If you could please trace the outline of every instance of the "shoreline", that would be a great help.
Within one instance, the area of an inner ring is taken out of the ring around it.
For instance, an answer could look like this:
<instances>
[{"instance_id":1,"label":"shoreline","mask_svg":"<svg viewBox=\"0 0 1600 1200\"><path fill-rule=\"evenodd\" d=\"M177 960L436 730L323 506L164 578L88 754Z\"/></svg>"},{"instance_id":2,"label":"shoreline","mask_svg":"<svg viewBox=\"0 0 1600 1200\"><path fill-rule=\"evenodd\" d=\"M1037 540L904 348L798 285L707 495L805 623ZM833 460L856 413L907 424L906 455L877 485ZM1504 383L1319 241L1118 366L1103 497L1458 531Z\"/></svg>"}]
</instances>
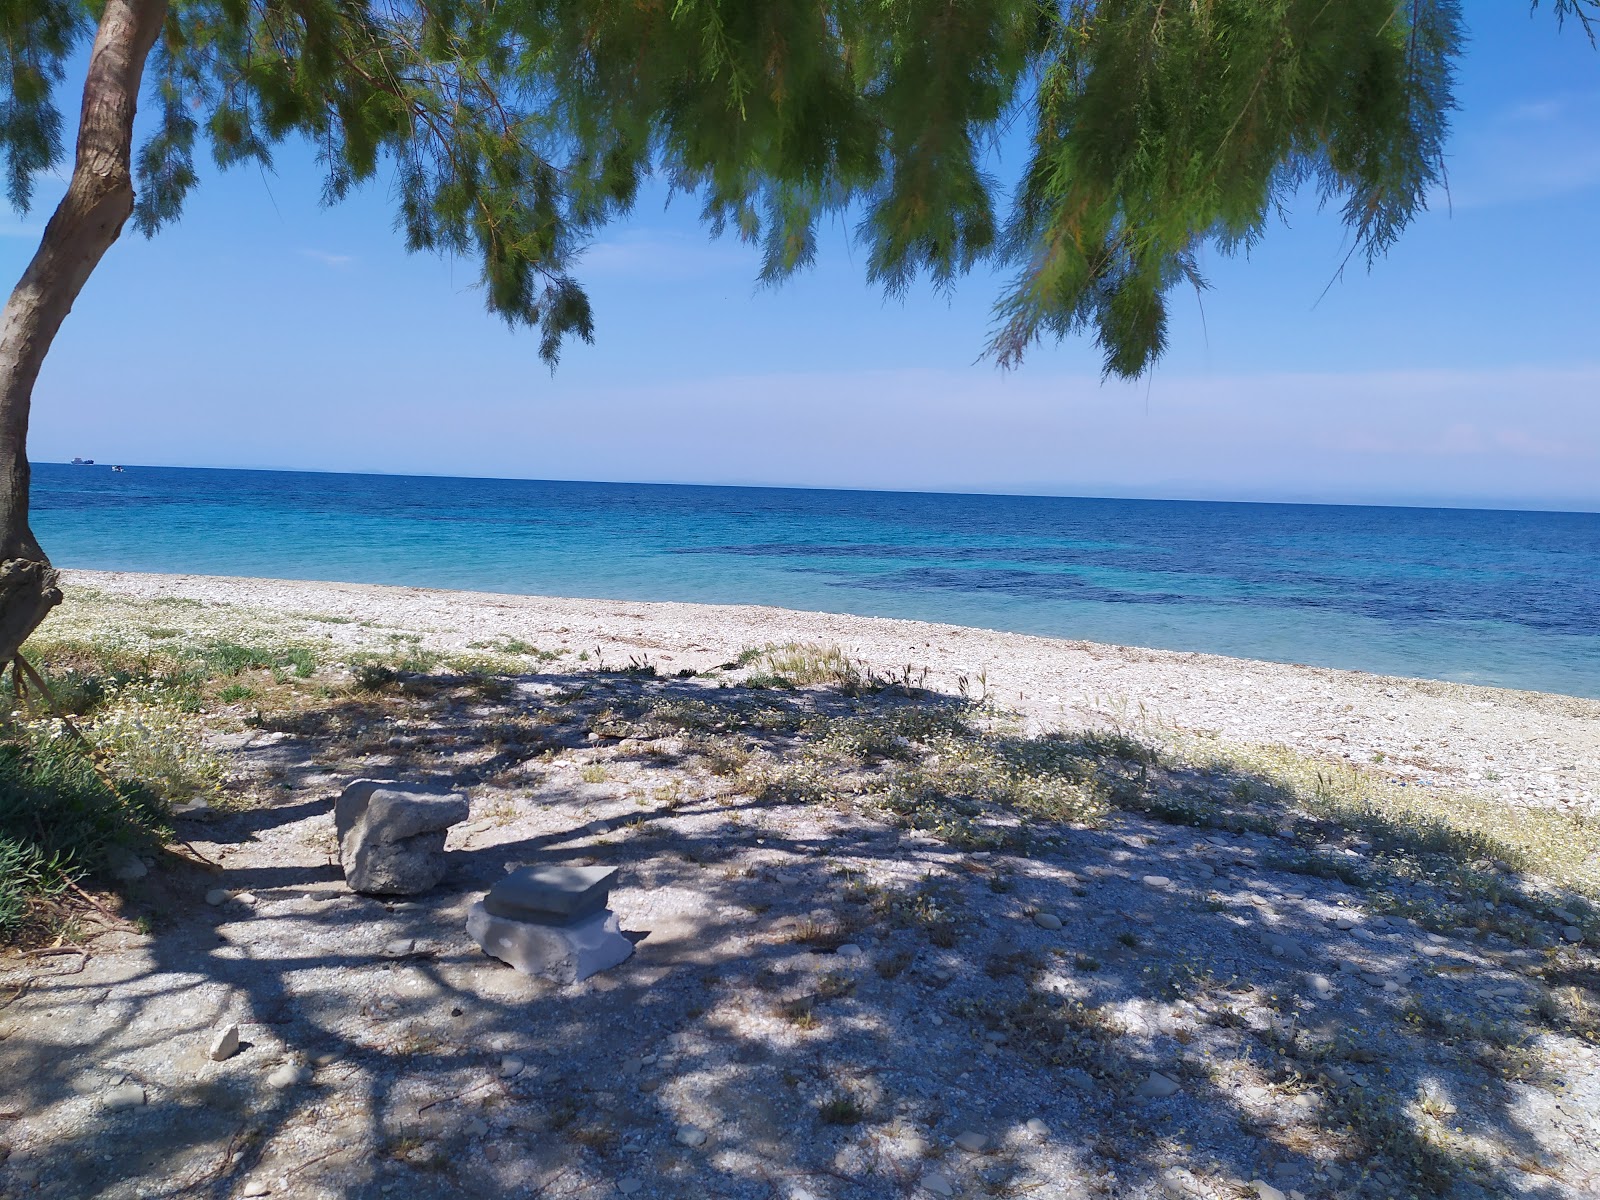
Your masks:
<instances>
[{"instance_id":1,"label":"shoreline","mask_svg":"<svg viewBox=\"0 0 1600 1200\"><path fill-rule=\"evenodd\" d=\"M1146 732L1186 732L1236 743L1282 745L1304 755L1363 765L1401 782L1458 789L1513 804L1600 814L1600 700L1207 654L1132 647L898 619L800 611L764 606L578 599L384 585L63 569L70 596L74 586L129 600L178 597L262 612L304 636L360 648L400 633L424 649L460 654L489 639L518 639L572 659L593 651L612 664L646 656L665 672L714 669L748 647L789 642L834 646L882 671L927 670L926 686L955 694L963 676L974 695L985 675L990 698L1025 717L1029 731L1113 725Z\"/></svg>"}]
</instances>

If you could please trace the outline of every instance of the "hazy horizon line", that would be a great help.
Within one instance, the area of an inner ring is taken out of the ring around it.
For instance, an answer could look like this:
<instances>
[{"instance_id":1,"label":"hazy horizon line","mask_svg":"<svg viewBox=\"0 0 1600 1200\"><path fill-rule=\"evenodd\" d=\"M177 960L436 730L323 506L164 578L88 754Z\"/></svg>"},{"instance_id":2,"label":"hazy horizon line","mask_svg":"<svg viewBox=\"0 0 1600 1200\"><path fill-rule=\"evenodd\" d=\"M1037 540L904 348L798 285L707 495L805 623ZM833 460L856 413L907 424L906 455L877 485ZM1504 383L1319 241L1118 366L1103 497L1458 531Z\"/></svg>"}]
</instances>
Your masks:
<instances>
[{"instance_id":1,"label":"hazy horizon line","mask_svg":"<svg viewBox=\"0 0 1600 1200\"><path fill-rule=\"evenodd\" d=\"M1241 492L1233 495L1179 494L1119 494L1114 485L1103 485L1106 490L1098 494L1052 490L1052 484L993 486L874 487L869 485L844 486L756 481L715 481L672 479L562 479L534 476L477 475L413 470L375 471L308 467L130 463L96 459L80 464L35 459L31 465L68 467L87 465L109 469L114 465L133 469L219 471L288 474L345 475L355 477L474 480L488 482L527 483L859 493L918 496L969 496L1023 499L1108 500L1160 503L1193 503L1311 507L1386 508L1426 511L1526 512L1584 516L1600 515L1600 501L1553 501L1506 497L1478 498L1419 495L1408 499L1395 496L1360 499L1315 499L1278 494ZM1568 503L1595 507L1564 507Z\"/></svg>"}]
</instances>

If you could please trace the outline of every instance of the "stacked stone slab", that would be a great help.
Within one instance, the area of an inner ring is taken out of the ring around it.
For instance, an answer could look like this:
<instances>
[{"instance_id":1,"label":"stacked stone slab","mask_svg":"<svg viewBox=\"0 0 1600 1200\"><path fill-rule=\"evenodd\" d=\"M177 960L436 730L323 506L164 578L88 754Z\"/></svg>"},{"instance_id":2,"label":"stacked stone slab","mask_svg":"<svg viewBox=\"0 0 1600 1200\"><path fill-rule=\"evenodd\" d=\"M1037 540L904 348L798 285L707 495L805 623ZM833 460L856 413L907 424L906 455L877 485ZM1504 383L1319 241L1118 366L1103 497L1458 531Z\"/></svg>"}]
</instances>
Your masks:
<instances>
[{"instance_id":1,"label":"stacked stone slab","mask_svg":"<svg viewBox=\"0 0 1600 1200\"><path fill-rule=\"evenodd\" d=\"M469 806L466 796L387 781L364 779L348 784L336 803L334 816L341 860L349 887L358 892L377 895L417 894L435 887L445 875L447 862L443 847L450 827L468 818Z\"/></svg>"},{"instance_id":2,"label":"stacked stone slab","mask_svg":"<svg viewBox=\"0 0 1600 1200\"><path fill-rule=\"evenodd\" d=\"M632 954L633 944L621 933L617 917L605 907L617 874L616 868L553 866L519 868L495 884L484 898L470 907L467 923L468 933L486 952L531 975L539 975L561 984L580 981L626 960Z\"/></svg>"}]
</instances>

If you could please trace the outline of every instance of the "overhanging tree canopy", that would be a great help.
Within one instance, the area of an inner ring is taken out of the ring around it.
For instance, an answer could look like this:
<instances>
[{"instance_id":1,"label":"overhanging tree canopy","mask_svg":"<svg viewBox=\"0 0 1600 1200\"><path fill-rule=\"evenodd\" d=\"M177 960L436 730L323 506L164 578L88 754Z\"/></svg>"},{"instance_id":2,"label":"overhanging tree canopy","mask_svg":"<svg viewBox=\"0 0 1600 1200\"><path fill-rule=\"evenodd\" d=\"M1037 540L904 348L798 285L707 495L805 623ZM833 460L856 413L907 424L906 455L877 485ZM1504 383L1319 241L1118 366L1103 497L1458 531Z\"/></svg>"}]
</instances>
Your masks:
<instances>
[{"instance_id":1,"label":"overhanging tree canopy","mask_svg":"<svg viewBox=\"0 0 1600 1200\"><path fill-rule=\"evenodd\" d=\"M1153 364L1166 343L1166 296L1176 284L1200 285L1197 250L1251 245L1281 202L1308 180L1341 209L1362 254L1380 255L1404 229L1438 179L1462 29L1454 0L352 0L0 0L0 144L11 202L26 207L34 178L62 157L60 89L79 42L93 30L71 182L0 325L0 663L7 662L60 596L55 574L28 528L27 423L33 383L62 319L128 217L147 235L178 216L205 148L220 166L270 161L274 145L301 136L318 148L329 202L392 166L398 219L411 249L447 250L480 260L489 310L539 331L539 353L553 365L566 339L592 337L592 310L575 275L587 237L630 205L650 171L701 197L708 224L761 244L764 279L777 280L813 261L819 219L840 213L858 217L870 278L899 293L923 275L944 287L982 260L1010 265L1014 279L998 300L989 351L1010 366L1040 337L1092 332L1110 375L1135 376ZM1005 195L983 167L997 134L1014 119L1030 123L1030 157L1015 195ZM135 148L131 125L143 92L157 109L154 134ZM1600 0L1554 0L1554 11L1591 25Z\"/></svg>"}]
</instances>

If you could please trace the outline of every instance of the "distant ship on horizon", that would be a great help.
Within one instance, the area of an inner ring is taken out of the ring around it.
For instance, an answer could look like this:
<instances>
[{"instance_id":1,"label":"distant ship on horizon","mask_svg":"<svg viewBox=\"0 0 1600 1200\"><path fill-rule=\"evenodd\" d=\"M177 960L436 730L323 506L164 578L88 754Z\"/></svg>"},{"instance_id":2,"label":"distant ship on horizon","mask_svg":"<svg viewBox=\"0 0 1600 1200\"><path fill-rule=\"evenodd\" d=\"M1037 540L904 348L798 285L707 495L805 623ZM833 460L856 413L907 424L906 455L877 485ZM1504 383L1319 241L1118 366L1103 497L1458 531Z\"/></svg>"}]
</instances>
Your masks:
<instances>
[{"instance_id":1,"label":"distant ship on horizon","mask_svg":"<svg viewBox=\"0 0 1600 1200\"><path fill-rule=\"evenodd\" d=\"M72 460L71 465L95 465L95 460L91 458L85 459L87 458L74 457Z\"/></svg>"}]
</instances>

